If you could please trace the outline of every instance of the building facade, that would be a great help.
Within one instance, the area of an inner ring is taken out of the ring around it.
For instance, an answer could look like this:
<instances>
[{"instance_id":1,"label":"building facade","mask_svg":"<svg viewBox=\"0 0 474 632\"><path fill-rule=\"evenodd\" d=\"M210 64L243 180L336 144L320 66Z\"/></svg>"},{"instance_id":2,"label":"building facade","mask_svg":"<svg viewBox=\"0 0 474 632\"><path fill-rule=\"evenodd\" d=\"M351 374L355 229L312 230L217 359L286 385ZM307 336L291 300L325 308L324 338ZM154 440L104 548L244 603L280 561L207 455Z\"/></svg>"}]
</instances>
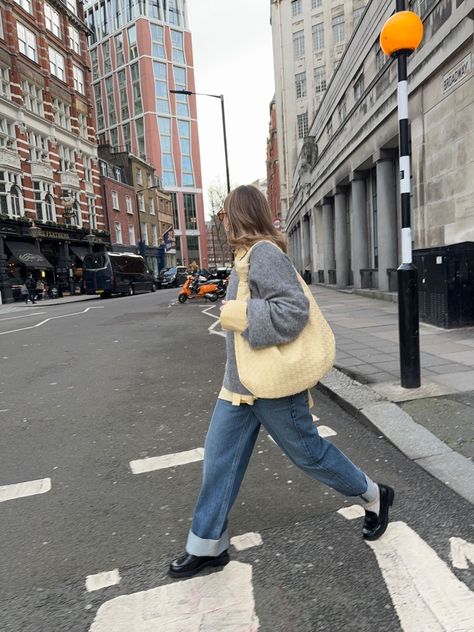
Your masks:
<instances>
[{"instance_id":1,"label":"building facade","mask_svg":"<svg viewBox=\"0 0 474 632\"><path fill-rule=\"evenodd\" d=\"M312 123L297 165L292 206L288 215L288 230L291 254L299 270L310 269L317 280L342 287L375 288L384 292L396 290L396 270L401 262L399 161L397 101L397 63L380 51L379 36L383 25L396 8L393 0L372 0L352 38ZM423 0L410 3L410 7L422 17L425 31L423 42L408 62L409 112L412 154L412 231L414 252L428 248L441 248L436 264L443 265L443 249L474 241L474 87L472 71L473 58L473 0ZM433 276L420 273L420 285L430 284ZM459 269L457 273L466 280L471 273Z\"/></svg>"},{"instance_id":2,"label":"building facade","mask_svg":"<svg viewBox=\"0 0 474 632\"><path fill-rule=\"evenodd\" d=\"M213 215L207 223L209 256L208 257L210 268L229 267L232 265L232 252L227 240L227 238L223 223L218 219L216 215Z\"/></svg>"},{"instance_id":3,"label":"building facade","mask_svg":"<svg viewBox=\"0 0 474 632\"><path fill-rule=\"evenodd\" d=\"M91 33L89 40L96 119L100 139L120 151L125 151L154 166L164 190L172 194L176 222L174 228L177 259L186 265L194 259L207 266L207 237L204 216L196 103L195 96L171 94L170 90L195 90L191 32L188 26L185 0L137 2L111 0L106 2L91 1L86 3L87 20Z\"/></svg>"},{"instance_id":4,"label":"building facade","mask_svg":"<svg viewBox=\"0 0 474 632\"><path fill-rule=\"evenodd\" d=\"M280 183L278 144L278 140L277 119L275 98L273 98L270 104L270 113L269 132L267 142L266 162L267 168L267 197L272 213L273 220L281 219Z\"/></svg>"},{"instance_id":5,"label":"building facade","mask_svg":"<svg viewBox=\"0 0 474 632\"><path fill-rule=\"evenodd\" d=\"M367 0L271 0L271 17L276 91L275 96L277 117L279 165L281 185L280 205L282 217L285 218L292 201L293 179L298 157L311 122L325 93L327 86L342 55L355 26L362 17Z\"/></svg>"},{"instance_id":6,"label":"building facade","mask_svg":"<svg viewBox=\"0 0 474 632\"><path fill-rule=\"evenodd\" d=\"M136 237L138 249L146 261L149 268L157 275L162 268L174 264L175 254L167 239L166 245L163 236L173 224L172 194L167 194L162 190L160 181L157 177L154 166L126 151L121 151L109 145L99 145L98 151L100 160L101 173L106 176L110 173L120 178L133 189L134 203L137 209L136 220ZM110 229L111 234L115 231L115 227L111 224ZM118 233L121 238L126 240L126 235Z\"/></svg>"},{"instance_id":7,"label":"building facade","mask_svg":"<svg viewBox=\"0 0 474 632\"><path fill-rule=\"evenodd\" d=\"M3 302L8 302L19 296L19 287L30 272L50 286L56 286L58 292L75 291L82 267L82 258L89 248L103 249L108 242L98 171L89 69L87 58L86 26L83 17L82 1L5 0L0 5L0 288Z\"/></svg>"}]
</instances>

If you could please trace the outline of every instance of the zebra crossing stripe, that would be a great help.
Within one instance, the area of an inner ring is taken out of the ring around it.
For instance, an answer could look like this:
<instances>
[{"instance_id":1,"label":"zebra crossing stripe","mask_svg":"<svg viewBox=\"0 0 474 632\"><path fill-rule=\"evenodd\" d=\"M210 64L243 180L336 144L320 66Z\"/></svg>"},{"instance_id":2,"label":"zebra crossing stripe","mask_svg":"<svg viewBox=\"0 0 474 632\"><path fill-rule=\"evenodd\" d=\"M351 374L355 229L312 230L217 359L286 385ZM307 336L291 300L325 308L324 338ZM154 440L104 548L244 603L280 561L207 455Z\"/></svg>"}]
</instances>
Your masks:
<instances>
[{"instance_id":1,"label":"zebra crossing stripe","mask_svg":"<svg viewBox=\"0 0 474 632\"><path fill-rule=\"evenodd\" d=\"M0 502L5 502L10 500L42 494L49 492L51 489L51 478L45 478L36 480L1 486L0 487Z\"/></svg>"}]
</instances>

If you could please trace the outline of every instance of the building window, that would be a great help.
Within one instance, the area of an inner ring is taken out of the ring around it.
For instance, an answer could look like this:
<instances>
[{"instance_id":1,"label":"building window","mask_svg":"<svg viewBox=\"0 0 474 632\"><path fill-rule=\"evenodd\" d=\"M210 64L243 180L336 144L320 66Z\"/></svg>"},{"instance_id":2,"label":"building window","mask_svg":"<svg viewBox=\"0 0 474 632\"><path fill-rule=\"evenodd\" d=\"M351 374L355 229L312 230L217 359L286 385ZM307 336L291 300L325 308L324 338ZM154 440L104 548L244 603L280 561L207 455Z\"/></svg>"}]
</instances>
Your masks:
<instances>
[{"instance_id":1,"label":"building window","mask_svg":"<svg viewBox=\"0 0 474 632\"><path fill-rule=\"evenodd\" d=\"M77 15L77 5L76 0L65 0L65 3L70 11Z\"/></svg>"},{"instance_id":2,"label":"building window","mask_svg":"<svg viewBox=\"0 0 474 632\"><path fill-rule=\"evenodd\" d=\"M185 224L186 230L197 230L196 200L194 194L183 194L183 198L185 217Z\"/></svg>"},{"instance_id":3,"label":"building window","mask_svg":"<svg viewBox=\"0 0 474 632\"><path fill-rule=\"evenodd\" d=\"M59 170L62 172L75 171L75 153L73 149L67 146L59 144L58 146L59 166Z\"/></svg>"},{"instance_id":4,"label":"building window","mask_svg":"<svg viewBox=\"0 0 474 632\"><path fill-rule=\"evenodd\" d=\"M23 9L31 14L33 13L32 8L32 0L15 0L16 3L23 8Z\"/></svg>"},{"instance_id":5,"label":"building window","mask_svg":"<svg viewBox=\"0 0 474 632\"><path fill-rule=\"evenodd\" d=\"M48 142L45 137L40 134L32 132L29 132L28 137L29 137L30 159L33 162L49 162L49 153Z\"/></svg>"},{"instance_id":6,"label":"building window","mask_svg":"<svg viewBox=\"0 0 474 632\"><path fill-rule=\"evenodd\" d=\"M322 0L312 0L312 9L316 9L321 7L322 5Z\"/></svg>"},{"instance_id":7,"label":"building window","mask_svg":"<svg viewBox=\"0 0 474 632\"><path fill-rule=\"evenodd\" d=\"M129 225L128 229L129 231L129 244L132 245L136 245L135 227L133 225Z\"/></svg>"},{"instance_id":8,"label":"building window","mask_svg":"<svg viewBox=\"0 0 474 632\"><path fill-rule=\"evenodd\" d=\"M123 32L116 34L114 40L116 60L116 68L122 66L125 62L124 52L123 39Z\"/></svg>"},{"instance_id":9,"label":"building window","mask_svg":"<svg viewBox=\"0 0 474 632\"><path fill-rule=\"evenodd\" d=\"M312 31L312 36L313 50L319 50L324 49L324 23L313 24Z\"/></svg>"},{"instance_id":10,"label":"building window","mask_svg":"<svg viewBox=\"0 0 474 632\"><path fill-rule=\"evenodd\" d=\"M102 45L102 55L103 59L104 75L105 75L109 74L112 70L112 66L110 54L110 40L106 40Z\"/></svg>"},{"instance_id":11,"label":"building window","mask_svg":"<svg viewBox=\"0 0 474 632\"><path fill-rule=\"evenodd\" d=\"M44 8L45 22L46 28L59 38L61 38L61 34L60 15L52 6L45 2L44 4Z\"/></svg>"},{"instance_id":12,"label":"building window","mask_svg":"<svg viewBox=\"0 0 474 632\"><path fill-rule=\"evenodd\" d=\"M158 235L157 226L154 224L151 225L152 231L152 245L155 247L159 246L158 245Z\"/></svg>"},{"instance_id":13,"label":"building window","mask_svg":"<svg viewBox=\"0 0 474 632\"><path fill-rule=\"evenodd\" d=\"M74 86L75 90L82 94L85 94L84 78L84 74L82 69L77 66L73 64L73 74Z\"/></svg>"},{"instance_id":14,"label":"building window","mask_svg":"<svg viewBox=\"0 0 474 632\"><path fill-rule=\"evenodd\" d=\"M155 86L156 104L157 112L162 113L169 113L170 110L169 105L168 86L167 79L167 64L159 62L153 62L153 68L155 80Z\"/></svg>"},{"instance_id":15,"label":"building window","mask_svg":"<svg viewBox=\"0 0 474 632\"><path fill-rule=\"evenodd\" d=\"M292 17L296 17L302 13L302 0L292 0L291 5L292 13Z\"/></svg>"},{"instance_id":16,"label":"building window","mask_svg":"<svg viewBox=\"0 0 474 632\"><path fill-rule=\"evenodd\" d=\"M362 73L358 78L354 84L354 99L355 101L359 100L362 96L364 91L364 76Z\"/></svg>"},{"instance_id":17,"label":"building window","mask_svg":"<svg viewBox=\"0 0 474 632\"><path fill-rule=\"evenodd\" d=\"M325 67L321 66L314 69L314 77L315 91L317 94L326 91L326 74Z\"/></svg>"},{"instance_id":18,"label":"building window","mask_svg":"<svg viewBox=\"0 0 474 632\"><path fill-rule=\"evenodd\" d=\"M301 30L300 31L293 33L293 45L294 59L296 60L304 58L305 53L304 32L305 31Z\"/></svg>"},{"instance_id":19,"label":"building window","mask_svg":"<svg viewBox=\"0 0 474 632\"><path fill-rule=\"evenodd\" d=\"M384 54L384 53L380 47L379 43L377 41L376 48L376 64L377 72L379 72L383 69L390 58Z\"/></svg>"},{"instance_id":20,"label":"building window","mask_svg":"<svg viewBox=\"0 0 474 632\"><path fill-rule=\"evenodd\" d=\"M331 138L333 134L333 130L332 121L329 121L326 126L326 132L329 140Z\"/></svg>"},{"instance_id":21,"label":"building window","mask_svg":"<svg viewBox=\"0 0 474 632\"><path fill-rule=\"evenodd\" d=\"M124 146L127 152L131 152L131 146L130 125L131 124L127 123L122 125L122 130Z\"/></svg>"},{"instance_id":22,"label":"building window","mask_svg":"<svg viewBox=\"0 0 474 632\"><path fill-rule=\"evenodd\" d=\"M52 222L56 221L56 215L53 194L53 185L42 181L33 181L33 187L35 202L36 218L41 222L51 221Z\"/></svg>"},{"instance_id":23,"label":"building window","mask_svg":"<svg viewBox=\"0 0 474 632\"><path fill-rule=\"evenodd\" d=\"M138 211L144 213L145 211L145 206L144 197L142 193L139 193L138 196Z\"/></svg>"},{"instance_id":24,"label":"building window","mask_svg":"<svg viewBox=\"0 0 474 632\"><path fill-rule=\"evenodd\" d=\"M53 101L54 121L56 125L65 129L71 130L71 121L70 106L58 98L54 98Z\"/></svg>"},{"instance_id":25,"label":"building window","mask_svg":"<svg viewBox=\"0 0 474 632\"><path fill-rule=\"evenodd\" d=\"M117 122L116 110L115 101L114 87L113 76L110 76L105 79L105 88L106 98L109 120L109 126L115 125Z\"/></svg>"},{"instance_id":26,"label":"building window","mask_svg":"<svg viewBox=\"0 0 474 632\"><path fill-rule=\"evenodd\" d=\"M136 26L131 26L133 27L128 28L127 32L128 36L129 54L129 60L132 60L138 57L138 49L136 35Z\"/></svg>"},{"instance_id":27,"label":"building window","mask_svg":"<svg viewBox=\"0 0 474 632\"><path fill-rule=\"evenodd\" d=\"M16 173L0 170L0 213L15 218L21 217L24 213L23 208L23 197L21 189L21 175Z\"/></svg>"},{"instance_id":28,"label":"building window","mask_svg":"<svg viewBox=\"0 0 474 632\"><path fill-rule=\"evenodd\" d=\"M84 178L86 182L91 183L93 182L92 159L92 158L88 157L84 159Z\"/></svg>"},{"instance_id":29,"label":"building window","mask_svg":"<svg viewBox=\"0 0 474 632\"><path fill-rule=\"evenodd\" d=\"M34 61L37 62L37 57L36 38L34 34L28 29L19 22L17 22L17 30L19 50L22 54Z\"/></svg>"},{"instance_id":30,"label":"building window","mask_svg":"<svg viewBox=\"0 0 474 632\"><path fill-rule=\"evenodd\" d=\"M162 58L166 58L166 54L164 42L164 30L163 26L152 24L150 24L151 35L152 43L152 57Z\"/></svg>"},{"instance_id":31,"label":"building window","mask_svg":"<svg viewBox=\"0 0 474 632\"><path fill-rule=\"evenodd\" d=\"M340 102L338 105L338 111L339 123L341 124L344 120L346 117L346 105L345 96Z\"/></svg>"},{"instance_id":32,"label":"building window","mask_svg":"<svg viewBox=\"0 0 474 632\"><path fill-rule=\"evenodd\" d=\"M26 109L40 116L43 116L43 104L42 89L34 84L31 83L24 79L22 82L23 102Z\"/></svg>"},{"instance_id":33,"label":"building window","mask_svg":"<svg viewBox=\"0 0 474 632\"><path fill-rule=\"evenodd\" d=\"M6 148L12 150L16 149L16 139L15 124L4 118L0 118L0 147Z\"/></svg>"},{"instance_id":34,"label":"building window","mask_svg":"<svg viewBox=\"0 0 474 632\"><path fill-rule=\"evenodd\" d=\"M126 78L126 73L125 69L121 69L123 70L118 71L117 75L119 90L120 99L121 117L121 121L126 120L130 118L129 112L128 97L127 83Z\"/></svg>"},{"instance_id":35,"label":"building window","mask_svg":"<svg viewBox=\"0 0 474 632\"><path fill-rule=\"evenodd\" d=\"M174 77L175 85L175 90L187 90L186 69L178 66L173 66ZM180 94L176 94L176 110L177 116L189 117L188 95Z\"/></svg>"},{"instance_id":36,"label":"building window","mask_svg":"<svg viewBox=\"0 0 474 632\"><path fill-rule=\"evenodd\" d=\"M3 39L4 39L3 24L3 20L1 10L0 11L0 38Z\"/></svg>"},{"instance_id":37,"label":"building window","mask_svg":"<svg viewBox=\"0 0 474 632\"><path fill-rule=\"evenodd\" d=\"M97 228L97 222L95 202L95 198L91 196L88 196L87 201L88 199L88 214L89 224L90 230L96 230Z\"/></svg>"},{"instance_id":38,"label":"building window","mask_svg":"<svg viewBox=\"0 0 474 632\"><path fill-rule=\"evenodd\" d=\"M132 83L132 89L134 112L135 116L143 113L143 107L142 103L140 81L139 66L138 62L130 66L131 77Z\"/></svg>"},{"instance_id":39,"label":"building window","mask_svg":"<svg viewBox=\"0 0 474 632\"><path fill-rule=\"evenodd\" d=\"M125 200L126 202L126 212L129 214L133 215L133 213L132 200L130 196L126 196Z\"/></svg>"},{"instance_id":40,"label":"building window","mask_svg":"<svg viewBox=\"0 0 474 632\"><path fill-rule=\"evenodd\" d=\"M156 213L155 203L155 199L153 195L152 197L149 198L149 212L151 215L155 215Z\"/></svg>"},{"instance_id":41,"label":"building window","mask_svg":"<svg viewBox=\"0 0 474 632\"><path fill-rule=\"evenodd\" d=\"M92 76L92 80L94 81L99 78L99 73L98 54L98 50L99 49L95 48L90 50L91 68Z\"/></svg>"},{"instance_id":42,"label":"building window","mask_svg":"<svg viewBox=\"0 0 474 632\"><path fill-rule=\"evenodd\" d=\"M359 22L364 12L365 8L366 7L361 7L357 9L354 9L353 14L354 25L354 29L355 29Z\"/></svg>"},{"instance_id":43,"label":"building window","mask_svg":"<svg viewBox=\"0 0 474 632\"><path fill-rule=\"evenodd\" d=\"M180 140L181 156L181 168L182 186L189 187L187 186L194 187L194 179L191 152L191 138L190 121L178 120L178 131Z\"/></svg>"},{"instance_id":44,"label":"building window","mask_svg":"<svg viewBox=\"0 0 474 632\"><path fill-rule=\"evenodd\" d=\"M121 244L122 242L122 231L120 222L116 222L114 223L115 229L115 239L116 243Z\"/></svg>"},{"instance_id":45,"label":"building window","mask_svg":"<svg viewBox=\"0 0 474 632\"><path fill-rule=\"evenodd\" d=\"M112 201L112 206L114 210L120 210L119 200L117 191L113 190L111 193Z\"/></svg>"},{"instance_id":46,"label":"building window","mask_svg":"<svg viewBox=\"0 0 474 632\"><path fill-rule=\"evenodd\" d=\"M142 241L144 244L148 244L147 224L144 222L142 222L141 225L141 235Z\"/></svg>"},{"instance_id":47,"label":"building window","mask_svg":"<svg viewBox=\"0 0 474 632\"><path fill-rule=\"evenodd\" d=\"M295 75L296 98L298 99L307 96L306 75L304 71L303 73L299 73Z\"/></svg>"},{"instance_id":48,"label":"building window","mask_svg":"<svg viewBox=\"0 0 474 632\"><path fill-rule=\"evenodd\" d=\"M178 25L179 26L183 24L184 18L184 12L182 8L182 0L169 0L168 5L169 9L168 10L168 20L170 24Z\"/></svg>"},{"instance_id":49,"label":"building window","mask_svg":"<svg viewBox=\"0 0 474 632\"><path fill-rule=\"evenodd\" d=\"M109 130L109 141L111 146L114 147L118 147L119 143L118 142L118 129L119 128L115 127Z\"/></svg>"},{"instance_id":50,"label":"building window","mask_svg":"<svg viewBox=\"0 0 474 632\"><path fill-rule=\"evenodd\" d=\"M338 44L344 42L345 38L344 21L344 15L340 15L332 19L332 25L333 43Z\"/></svg>"},{"instance_id":51,"label":"building window","mask_svg":"<svg viewBox=\"0 0 474 632\"><path fill-rule=\"evenodd\" d=\"M144 118L142 117L135 121L136 136L137 140L138 153L141 158L146 158L145 143L145 133Z\"/></svg>"},{"instance_id":52,"label":"building window","mask_svg":"<svg viewBox=\"0 0 474 632\"><path fill-rule=\"evenodd\" d=\"M170 186L176 186L176 180L173 159L171 141L171 119L164 117L158 117L158 123L160 135L160 142L162 154L162 170L163 184L165 187Z\"/></svg>"},{"instance_id":53,"label":"building window","mask_svg":"<svg viewBox=\"0 0 474 632\"><path fill-rule=\"evenodd\" d=\"M100 130L104 129L105 125L105 121L102 102L101 93L101 87L100 82L93 85L95 102L97 122L97 129Z\"/></svg>"},{"instance_id":54,"label":"building window","mask_svg":"<svg viewBox=\"0 0 474 632\"><path fill-rule=\"evenodd\" d=\"M57 51L53 48L49 46L49 52L50 70L51 74L63 81L65 81L65 63L64 56Z\"/></svg>"},{"instance_id":55,"label":"building window","mask_svg":"<svg viewBox=\"0 0 474 632\"><path fill-rule=\"evenodd\" d=\"M297 115L298 138L301 139L305 138L308 134L309 129L308 128L308 114L306 113L302 113L304 114Z\"/></svg>"},{"instance_id":56,"label":"building window","mask_svg":"<svg viewBox=\"0 0 474 632\"><path fill-rule=\"evenodd\" d=\"M184 64L185 63L184 48L184 42L183 33L175 30L171 30L172 56L173 61Z\"/></svg>"},{"instance_id":57,"label":"building window","mask_svg":"<svg viewBox=\"0 0 474 632\"><path fill-rule=\"evenodd\" d=\"M0 67L0 96L7 97L5 98L10 98L10 85L9 72L8 68Z\"/></svg>"},{"instance_id":58,"label":"building window","mask_svg":"<svg viewBox=\"0 0 474 632\"><path fill-rule=\"evenodd\" d=\"M179 215L178 208L177 195L176 193L172 193L170 194L171 200L171 204L173 216L174 227L177 228L179 227Z\"/></svg>"},{"instance_id":59,"label":"building window","mask_svg":"<svg viewBox=\"0 0 474 632\"><path fill-rule=\"evenodd\" d=\"M69 44L71 49L76 53L80 55L81 51L80 34L78 30L71 25L70 24L68 28L69 34Z\"/></svg>"},{"instance_id":60,"label":"building window","mask_svg":"<svg viewBox=\"0 0 474 632\"><path fill-rule=\"evenodd\" d=\"M142 170L139 168L137 168L136 171L136 180L137 184L142 185L143 185L143 179Z\"/></svg>"},{"instance_id":61,"label":"building window","mask_svg":"<svg viewBox=\"0 0 474 632\"><path fill-rule=\"evenodd\" d=\"M79 113L77 118L78 122L79 133L81 137L87 140L88 138L88 121L87 114Z\"/></svg>"}]
</instances>

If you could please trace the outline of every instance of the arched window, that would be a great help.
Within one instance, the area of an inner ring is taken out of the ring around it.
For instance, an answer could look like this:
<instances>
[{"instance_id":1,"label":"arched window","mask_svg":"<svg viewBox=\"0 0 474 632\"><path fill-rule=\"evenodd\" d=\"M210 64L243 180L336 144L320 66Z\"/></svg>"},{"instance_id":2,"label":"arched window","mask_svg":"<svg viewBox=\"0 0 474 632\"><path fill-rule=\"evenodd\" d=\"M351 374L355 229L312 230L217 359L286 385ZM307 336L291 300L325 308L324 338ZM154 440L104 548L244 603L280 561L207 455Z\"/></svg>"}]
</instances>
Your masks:
<instances>
[{"instance_id":1,"label":"arched window","mask_svg":"<svg viewBox=\"0 0 474 632\"><path fill-rule=\"evenodd\" d=\"M45 217L45 221L55 221L54 201L51 195L49 193L45 195L44 202Z\"/></svg>"},{"instance_id":2,"label":"arched window","mask_svg":"<svg viewBox=\"0 0 474 632\"><path fill-rule=\"evenodd\" d=\"M10 188L11 214L14 217L22 217L22 194L20 188L15 185Z\"/></svg>"}]
</instances>

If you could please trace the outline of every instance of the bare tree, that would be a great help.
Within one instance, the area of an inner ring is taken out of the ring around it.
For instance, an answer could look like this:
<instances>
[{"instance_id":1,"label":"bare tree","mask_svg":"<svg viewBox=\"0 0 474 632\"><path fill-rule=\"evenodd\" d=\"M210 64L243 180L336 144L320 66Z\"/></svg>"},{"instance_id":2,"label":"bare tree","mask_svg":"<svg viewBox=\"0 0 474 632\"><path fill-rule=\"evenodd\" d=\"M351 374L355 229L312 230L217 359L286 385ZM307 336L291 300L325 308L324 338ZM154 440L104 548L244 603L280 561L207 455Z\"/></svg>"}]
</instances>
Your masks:
<instances>
[{"instance_id":1,"label":"bare tree","mask_svg":"<svg viewBox=\"0 0 474 632\"><path fill-rule=\"evenodd\" d=\"M211 237L216 263L219 258L223 266L230 263L232 259L231 249L228 243L224 227L217 215L219 211L223 208L225 199L227 195L227 189L225 185L219 181L215 181L208 189L208 196L212 226L211 227Z\"/></svg>"}]
</instances>

